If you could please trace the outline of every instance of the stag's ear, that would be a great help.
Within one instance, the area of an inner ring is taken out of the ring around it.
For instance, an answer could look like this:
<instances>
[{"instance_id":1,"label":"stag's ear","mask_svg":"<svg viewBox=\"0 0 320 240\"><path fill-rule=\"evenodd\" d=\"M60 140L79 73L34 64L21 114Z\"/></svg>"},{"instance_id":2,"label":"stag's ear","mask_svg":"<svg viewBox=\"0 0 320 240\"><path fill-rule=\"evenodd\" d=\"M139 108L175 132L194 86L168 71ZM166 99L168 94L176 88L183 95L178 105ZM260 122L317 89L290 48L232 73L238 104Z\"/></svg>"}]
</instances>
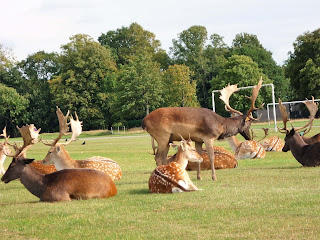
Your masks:
<instances>
[{"instance_id":1,"label":"stag's ear","mask_svg":"<svg viewBox=\"0 0 320 240\"><path fill-rule=\"evenodd\" d=\"M183 151L185 151L186 147L186 141L181 141L181 145L180 145Z\"/></svg>"},{"instance_id":2,"label":"stag's ear","mask_svg":"<svg viewBox=\"0 0 320 240\"><path fill-rule=\"evenodd\" d=\"M60 152L61 151L61 147L59 146L56 147L57 152Z\"/></svg>"},{"instance_id":3,"label":"stag's ear","mask_svg":"<svg viewBox=\"0 0 320 240\"><path fill-rule=\"evenodd\" d=\"M295 133L295 132L294 128L292 128L289 134L292 135L296 134Z\"/></svg>"},{"instance_id":4,"label":"stag's ear","mask_svg":"<svg viewBox=\"0 0 320 240\"><path fill-rule=\"evenodd\" d=\"M25 164L29 164L33 162L35 159L32 159L27 158L23 159L23 161Z\"/></svg>"}]
</instances>

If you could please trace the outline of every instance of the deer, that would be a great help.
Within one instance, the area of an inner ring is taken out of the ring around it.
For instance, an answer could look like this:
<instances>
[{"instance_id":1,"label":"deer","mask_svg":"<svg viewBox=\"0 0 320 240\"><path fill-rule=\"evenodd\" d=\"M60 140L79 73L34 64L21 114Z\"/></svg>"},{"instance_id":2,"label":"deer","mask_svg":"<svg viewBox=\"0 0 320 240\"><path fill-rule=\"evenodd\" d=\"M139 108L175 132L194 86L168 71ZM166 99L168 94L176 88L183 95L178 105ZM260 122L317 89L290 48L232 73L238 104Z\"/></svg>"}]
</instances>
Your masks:
<instances>
[{"instance_id":1,"label":"deer","mask_svg":"<svg viewBox=\"0 0 320 240\"><path fill-rule=\"evenodd\" d=\"M234 151L236 159L256 159L265 158L266 152L260 141L265 138L268 132L267 129L263 129L265 134L260 140L246 140L242 142L239 141L236 136L234 136L227 138L226 139L233 151ZM252 137L253 139L253 135L252 133Z\"/></svg>"},{"instance_id":2,"label":"deer","mask_svg":"<svg viewBox=\"0 0 320 240\"><path fill-rule=\"evenodd\" d=\"M282 151L283 145L284 147L284 143L283 141L280 137L276 136L272 136L270 137L265 139L261 144L265 150L266 151L270 152L273 151L278 151L276 152ZM266 132L264 133L268 133L266 131L270 130L268 129L262 129Z\"/></svg>"},{"instance_id":3,"label":"deer","mask_svg":"<svg viewBox=\"0 0 320 240\"><path fill-rule=\"evenodd\" d=\"M0 143L0 175L4 174L5 172L4 166L3 165L6 158L5 152L7 152L11 153L11 149L10 151L9 146L10 145L8 141L9 137L7 137L6 128L7 127L4 127L3 132L0 136L3 136L4 138L4 142Z\"/></svg>"},{"instance_id":4,"label":"deer","mask_svg":"<svg viewBox=\"0 0 320 240\"><path fill-rule=\"evenodd\" d=\"M310 128L315 116L318 109L319 104L314 102L313 96L311 102L306 98L307 102L304 102L310 113L309 121L305 125L301 127L297 128L292 127L290 131L287 129L288 115L285 108L282 104L281 100L279 98L279 104L280 112L284 127L279 129L279 131L286 134L285 139L284 137L285 144L282 150L283 152L287 152L290 150L295 159L304 167L311 167L320 166L320 142L316 142L311 144L307 144L303 139L299 133L299 131L309 127Z\"/></svg>"},{"instance_id":5,"label":"deer","mask_svg":"<svg viewBox=\"0 0 320 240\"><path fill-rule=\"evenodd\" d=\"M116 195L117 189L115 184L109 175L103 173L96 170L88 169L67 169L49 174L42 174L35 170L30 164L34 159L25 158L24 153L33 145L39 141L38 136L41 129L35 130L34 124L26 125L18 129L22 136L23 140L23 146L21 147L16 146L15 154L10 154L5 150L6 155L13 158L7 170L0 180L7 184L14 180L19 179L29 192L40 199L40 201L49 202L69 201L73 199L107 198Z\"/></svg>"},{"instance_id":6,"label":"deer","mask_svg":"<svg viewBox=\"0 0 320 240\"><path fill-rule=\"evenodd\" d=\"M240 133L245 139L250 140L250 132L249 132L251 121L255 120L251 115L253 110L257 110L261 108L263 104L258 108L255 107L255 102L262 84L262 79L261 77L259 83L253 88L251 97L247 97L251 100L251 107L245 115L229 106L229 98L234 92L239 91L237 84L228 86L221 90L221 94L220 99L225 103L225 107L227 111L238 113L240 115L232 118L226 118L219 115L213 111L205 108L174 107L160 108L153 111L146 116L142 122L142 128L148 132L158 143L158 148L155 157L155 161L158 166L166 163L166 159L169 149L169 144L180 139L179 133L186 139L190 132L192 141L194 141L197 150L201 155L202 149L202 144L205 144L211 164L212 174L211 173L212 180L217 180L214 164L214 151L213 146L215 140L224 139L224 138L233 136ZM198 164L197 171L197 179L201 180L200 169L200 164Z\"/></svg>"},{"instance_id":7,"label":"deer","mask_svg":"<svg viewBox=\"0 0 320 240\"><path fill-rule=\"evenodd\" d=\"M54 164L57 170L68 169L73 169L86 168L95 169L103 172L108 174L114 180L120 180L122 175L121 169L119 165L114 161L108 158L97 156L88 159L82 160L76 160L72 159L68 153L63 147L78 139L76 138L81 134L82 130L82 123L75 112L75 120L71 114L70 118L70 122L68 124L68 117L70 113L69 109L65 117L59 107L57 107L57 114L59 122L59 133L58 138L54 139L52 143L42 141L43 144L50 146L50 148L46 156L42 161L43 164ZM63 143L59 143L60 138L67 133L69 129L68 125L71 125L72 133L71 138L67 141Z\"/></svg>"},{"instance_id":8,"label":"deer","mask_svg":"<svg viewBox=\"0 0 320 240\"><path fill-rule=\"evenodd\" d=\"M167 165L163 165L157 166L155 170L152 173L149 179L149 188L152 193L170 193L194 191L200 190L193 184L186 170L185 171L188 162L202 162L202 157L198 153L192 143L191 139L185 140L181 135L181 139L180 145L173 161ZM169 144L173 147L175 147L173 143Z\"/></svg>"},{"instance_id":9,"label":"deer","mask_svg":"<svg viewBox=\"0 0 320 240\"><path fill-rule=\"evenodd\" d=\"M214 166L216 170L219 169L236 168L238 164L238 162L234 155L230 152L224 148L220 146L213 146L214 150L215 157L214 162ZM203 160L200 165L201 170L211 170L211 165L209 157L207 152L204 148L202 152L200 155L203 159ZM186 170L190 171L194 171L197 170L197 163L193 162L188 162L186 169ZM168 156L167 161L168 163L173 162L176 154L172 156Z\"/></svg>"}]
</instances>

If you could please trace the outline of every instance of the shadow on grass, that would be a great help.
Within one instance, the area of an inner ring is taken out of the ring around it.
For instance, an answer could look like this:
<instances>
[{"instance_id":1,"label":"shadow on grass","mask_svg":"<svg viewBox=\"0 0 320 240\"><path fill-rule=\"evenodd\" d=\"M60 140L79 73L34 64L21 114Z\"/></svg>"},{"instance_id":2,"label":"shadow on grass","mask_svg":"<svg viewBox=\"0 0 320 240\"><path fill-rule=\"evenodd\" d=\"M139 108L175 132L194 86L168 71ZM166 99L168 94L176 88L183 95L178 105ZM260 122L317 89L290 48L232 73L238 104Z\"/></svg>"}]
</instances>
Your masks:
<instances>
[{"instance_id":1,"label":"shadow on grass","mask_svg":"<svg viewBox=\"0 0 320 240\"><path fill-rule=\"evenodd\" d=\"M4 203L0 203L0 206L6 206L19 205L30 204L34 204L45 203L40 201L41 200L35 200L37 201L33 201L19 202Z\"/></svg>"},{"instance_id":2,"label":"shadow on grass","mask_svg":"<svg viewBox=\"0 0 320 240\"><path fill-rule=\"evenodd\" d=\"M149 194L147 195L151 194L150 190L145 188L141 188L143 189L138 189L130 190L129 193L135 195L144 195Z\"/></svg>"}]
</instances>

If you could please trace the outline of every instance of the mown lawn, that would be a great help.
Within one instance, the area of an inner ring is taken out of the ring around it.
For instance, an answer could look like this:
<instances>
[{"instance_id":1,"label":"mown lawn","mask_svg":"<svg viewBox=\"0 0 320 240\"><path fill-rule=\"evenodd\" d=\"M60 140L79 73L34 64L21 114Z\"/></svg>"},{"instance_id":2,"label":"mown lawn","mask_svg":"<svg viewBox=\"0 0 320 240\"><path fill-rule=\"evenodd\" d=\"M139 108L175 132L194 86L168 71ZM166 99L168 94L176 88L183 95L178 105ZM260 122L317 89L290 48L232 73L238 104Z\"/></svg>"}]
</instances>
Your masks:
<instances>
[{"instance_id":1,"label":"mown lawn","mask_svg":"<svg viewBox=\"0 0 320 240\"><path fill-rule=\"evenodd\" d=\"M202 191L176 194L151 194L148 189L148 179L155 166L155 162L153 158L149 135L145 133L124 134L107 137L98 137L87 132L84 139L72 143L66 148L74 159L82 159L97 155L109 157L118 162L122 168L123 178L116 182L118 190L117 196L106 199L98 199L56 203L43 203L26 190L18 180L5 184L0 182L0 239L165 239L320 239L320 168L302 168L290 152L268 153L265 159L241 160L237 169L217 170L218 181L212 182L210 170L202 172L203 180L197 181L195 172L188 172L191 178ZM32 147L28 152L28 157L43 159L49 148L40 143ZM254 125L258 139L263 134L259 129L262 125ZM225 141L215 143L231 150ZM49 139L57 134L42 134L44 138ZM316 126L308 136L320 132ZM7 159L5 164L6 168L11 160ZM275 133L283 138L283 134ZM271 130L270 135L276 134ZM81 144L85 139L86 145Z\"/></svg>"}]
</instances>

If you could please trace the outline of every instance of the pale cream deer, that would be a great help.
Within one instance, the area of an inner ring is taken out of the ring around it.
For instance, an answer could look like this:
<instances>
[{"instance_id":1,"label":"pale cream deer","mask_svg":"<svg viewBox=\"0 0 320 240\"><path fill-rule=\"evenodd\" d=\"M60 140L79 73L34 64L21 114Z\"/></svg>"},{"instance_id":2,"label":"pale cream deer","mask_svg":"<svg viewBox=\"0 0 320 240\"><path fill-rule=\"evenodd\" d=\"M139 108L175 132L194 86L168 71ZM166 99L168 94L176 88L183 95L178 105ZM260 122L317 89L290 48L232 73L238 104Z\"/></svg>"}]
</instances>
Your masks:
<instances>
[{"instance_id":1,"label":"pale cream deer","mask_svg":"<svg viewBox=\"0 0 320 240\"><path fill-rule=\"evenodd\" d=\"M1 179L5 183L9 183L9 182L19 178L21 183L26 187L28 191L37 197L42 201L54 202L57 201L69 201L72 199L81 199L104 198L116 195L117 191L116 187L110 176L95 170L87 169L68 169L48 174L41 174L34 169L30 164L33 160L24 157L24 153L34 144L38 142L38 137L40 129L36 131L33 124L18 128L22 136L24 142L22 147L15 146L16 152L12 155L5 151L6 155L13 157L13 159L7 170Z\"/></svg>"},{"instance_id":2,"label":"pale cream deer","mask_svg":"<svg viewBox=\"0 0 320 240\"><path fill-rule=\"evenodd\" d=\"M77 137L81 134L82 130L82 122L80 122L78 117L75 112L76 120L71 115L70 119L70 123L67 122L68 121L69 111L67 113L65 117L61 111L57 106L57 114L59 122L59 135L52 143L48 143L42 142L45 144L51 146L51 147L46 156L42 162L45 164L53 163L57 170L77 168L88 168L98 170L102 172L107 173L113 180L117 180L121 179L122 174L120 166L114 161L110 159L102 157L95 157L84 160L76 160L72 159L68 153L63 147L76 140ZM71 125L72 132L72 136L68 141L63 143L59 143L59 141L63 135L67 133L69 128L68 128L69 123Z\"/></svg>"},{"instance_id":3,"label":"pale cream deer","mask_svg":"<svg viewBox=\"0 0 320 240\"><path fill-rule=\"evenodd\" d=\"M191 140L184 140L183 137L177 153L174 160L170 163L166 165L161 165L156 168L152 173L149 179L149 188L151 192L156 193L171 193L187 191L194 191L199 190L192 182L186 170L185 171L188 161L193 162L202 162L202 157L198 154L196 150L192 145Z\"/></svg>"},{"instance_id":4,"label":"pale cream deer","mask_svg":"<svg viewBox=\"0 0 320 240\"><path fill-rule=\"evenodd\" d=\"M6 131L6 126L3 130L3 132L0 136L3 136L5 138L4 142L0 143L0 175L4 174L5 172L4 166L3 165L6 158L5 152L11 153L11 151L9 147L8 139Z\"/></svg>"}]
</instances>

